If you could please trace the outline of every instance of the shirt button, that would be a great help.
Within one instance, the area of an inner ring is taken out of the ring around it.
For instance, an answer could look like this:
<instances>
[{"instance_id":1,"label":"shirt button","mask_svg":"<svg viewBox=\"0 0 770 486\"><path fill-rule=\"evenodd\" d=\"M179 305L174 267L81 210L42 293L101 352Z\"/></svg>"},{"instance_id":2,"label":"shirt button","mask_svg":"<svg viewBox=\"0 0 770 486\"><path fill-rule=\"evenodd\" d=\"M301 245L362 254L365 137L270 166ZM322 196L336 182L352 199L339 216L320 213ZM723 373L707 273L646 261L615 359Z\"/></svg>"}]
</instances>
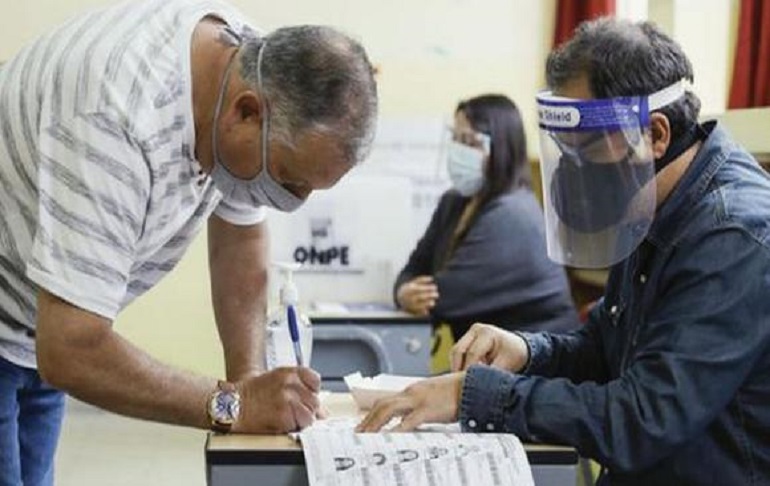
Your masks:
<instances>
[{"instance_id":1,"label":"shirt button","mask_svg":"<svg viewBox=\"0 0 770 486\"><path fill-rule=\"evenodd\" d=\"M640 283L645 284L647 280L647 276L645 274L641 274L639 277L639 279Z\"/></svg>"},{"instance_id":2,"label":"shirt button","mask_svg":"<svg viewBox=\"0 0 770 486\"><path fill-rule=\"evenodd\" d=\"M618 309L617 305L612 305L610 309L610 313L613 315L617 313Z\"/></svg>"},{"instance_id":3,"label":"shirt button","mask_svg":"<svg viewBox=\"0 0 770 486\"><path fill-rule=\"evenodd\" d=\"M470 428L476 428L477 424L477 422L473 419L469 419L467 423Z\"/></svg>"},{"instance_id":4,"label":"shirt button","mask_svg":"<svg viewBox=\"0 0 770 486\"><path fill-rule=\"evenodd\" d=\"M486 427L488 431L493 431L495 429L494 424L490 423L488 423Z\"/></svg>"}]
</instances>

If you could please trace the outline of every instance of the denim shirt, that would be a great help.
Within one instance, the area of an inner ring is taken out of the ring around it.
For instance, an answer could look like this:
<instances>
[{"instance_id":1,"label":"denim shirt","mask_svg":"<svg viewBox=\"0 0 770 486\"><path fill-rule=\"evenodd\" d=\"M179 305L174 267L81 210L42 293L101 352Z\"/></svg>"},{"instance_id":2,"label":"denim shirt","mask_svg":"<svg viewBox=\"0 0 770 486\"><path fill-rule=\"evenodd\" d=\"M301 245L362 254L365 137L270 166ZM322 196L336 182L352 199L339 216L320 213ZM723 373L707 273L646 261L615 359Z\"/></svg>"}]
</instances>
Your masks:
<instances>
[{"instance_id":1,"label":"denim shirt","mask_svg":"<svg viewBox=\"0 0 770 486\"><path fill-rule=\"evenodd\" d=\"M464 430L513 432L525 441L571 445L583 456L597 460L606 470L599 483L617 485L699 484L728 485L770 484L770 250L770 179L747 152L735 144L721 128L710 122L706 128L710 133L674 191L659 209L646 239L631 256L611 269L606 291L583 328L568 334L523 334L530 349L530 362L523 374L512 374L484 366L473 366L465 377L459 417Z\"/></svg>"}]
</instances>

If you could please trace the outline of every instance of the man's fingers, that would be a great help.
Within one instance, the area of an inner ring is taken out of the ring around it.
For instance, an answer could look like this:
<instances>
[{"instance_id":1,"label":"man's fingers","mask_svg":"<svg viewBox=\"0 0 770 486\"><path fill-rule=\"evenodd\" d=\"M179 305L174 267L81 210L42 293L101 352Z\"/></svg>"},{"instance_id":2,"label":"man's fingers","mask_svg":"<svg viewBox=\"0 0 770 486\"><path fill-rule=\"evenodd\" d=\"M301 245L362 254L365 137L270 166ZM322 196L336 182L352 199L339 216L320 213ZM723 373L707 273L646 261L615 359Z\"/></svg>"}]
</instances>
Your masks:
<instances>
[{"instance_id":1,"label":"man's fingers","mask_svg":"<svg viewBox=\"0 0 770 486\"><path fill-rule=\"evenodd\" d=\"M320 400L317 394L313 392L306 388L299 388L294 390L297 396L297 400L309 409L313 411L314 415L321 406Z\"/></svg>"},{"instance_id":2,"label":"man's fingers","mask_svg":"<svg viewBox=\"0 0 770 486\"><path fill-rule=\"evenodd\" d=\"M319 419L325 419L330 417L330 413L328 409L324 406L323 405L318 409L316 411L316 418Z\"/></svg>"},{"instance_id":3,"label":"man's fingers","mask_svg":"<svg viewBox=\"0 0 770 486\"><path fill-rule=\"evenodd\" d=\"M358 426L355 431L362 432L377 432L393 418L403 414L404 402L405 398L399 396L388 399L377 401L372 409Z\"/></svg>"},{"instance_id":4,"label":"man's fingers","mask_svg":"<svg viewBox=\"0 0 770 486\"><path fill-rule=\"evenodd\" d=\"M358 426L356 430L359 432L375 432L380 430L393 416L395 409L391 404L392 400L391 399L381 402L377 402L364 419Z\"/></svg>"},{"instance_id":5,"label":"man's fingers","mask_svg":"<svg viewBox=\"0 0 770 486\"><path fill-rule=\"evenodd\" d=\"M321 385L321 376L315 371L310 368L304 367L298 367L297 370L297 375L305 386L314 392L320 391Z\"/></svg>"},{"instance_id":6,"label":"man's fingers","mask_svg":"<svg viewBox=\"0 0 770 486\"><path fill-rule=\"evenodd\" d=\"M488 328L485 324L476 323L471 328L458 342L453 348L450 357L450 362L451 370L455 372L465 370L474 364L480 363L487 364L490 360L490 356L494 353L495 347L495 335Z\"/></svg>"},{"instance_id":7,"label":"man's fingers","mask_svg":"<svg viewBox=\"0 0 770 486\"><path fill-rule=\"evenodd\" d=\"M303 367L289 368L292 372L286 377L287 380L284 385L288 403L291 409L296 426L300 429L312 424L321 405L317 392L320 388L320 377L316 372L311 369Z\"/></svg>"},{"instance_id":8,"label":"man's fingers","mask_svg":"<svg viewBox=\"0 0 770 486\"><path fill-rule=\"evenodd\" d=\"M487 334L480 334L474 342L472 347L465 353L464 368L460 371L465 370L471 366L479 363L488 364L488 356L492 353L494 346L494 339Z\"/></svg>"},{"instance_id":9,"label":"man's fingers","mask_svg":"<svg viewBox=\"0 0 770 486\"><path fill-rule=\"evenodd\" d=\"M315 419L315 411L307 407L304 403L297 401L291 401L290 406L297 426L297 430L301 430L307 427L313 423Z\"/></svg>"},{"instance_id":10,"label":"man's fingers","mask_svg":"<svg viewBox=\"0 0 770 486\"><path fill-rule=\"evenodd\" d=\"M476 327L474 326L454 345L450 353L450 363L451 371L455 372L463 370L465 367L465 357L467 352L473 345L478 333Z\"/></svg>"},{"instance_id":11,"label":"man's fingers","mask_svg":"<svg viewBox=\"0 0 770 486\"><path fill-rule=\"evenodd\" d=\"M400 424L393 428L393 432L408 432L414 430L425 422L425 417L423 412L419 409L415 409L410 413L404 416Z\"/></svg>"}]
</instances>

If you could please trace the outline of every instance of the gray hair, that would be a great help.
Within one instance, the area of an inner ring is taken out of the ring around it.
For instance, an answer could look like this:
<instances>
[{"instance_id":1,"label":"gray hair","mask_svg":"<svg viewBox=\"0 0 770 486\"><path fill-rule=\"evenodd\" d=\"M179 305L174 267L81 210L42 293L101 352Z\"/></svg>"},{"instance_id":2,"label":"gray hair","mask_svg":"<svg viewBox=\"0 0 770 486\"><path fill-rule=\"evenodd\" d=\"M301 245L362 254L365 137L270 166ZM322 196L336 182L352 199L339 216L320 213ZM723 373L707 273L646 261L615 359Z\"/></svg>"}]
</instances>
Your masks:
<instances>
[{"instance_id":1,"label":"gray hair","mask_svg":"<svg viewBox=\"0 0 770 486\"><path fill-rule=\"evenodd\" d=\"M606 98L620 96L648 95L666 87L684 78L692 82L693 72L691 64L680 46L651 22L634 22L606 17L580 24L571 39L557 48L549 54L546 65L547 84L552 89L560 87L583 74L587 75L590 88L595 98ZM698 119L701 103L696 95L688 91L683 98L656 111L663 113L669 120L673 138L678 137Z\"/></svg>"},{"instance_id":2,"label":"gray hair","mask_svg":"<svg viewBox=\"0 0 770 486\"><path fill-rule=\"evenodd\" d=\"M331 27L306 25L281 28L263 38L253 37L244 39L241 56L241 75L252 87L257 88L258 70L261 66L262 87L269 103L272 135L291 146L300 134L334 134L339 141L339 146L346 160L352 164L361 161L369 152L376 128L378 104L374 70L363 47L356 41Z\"/></svg>"}]
</instances>

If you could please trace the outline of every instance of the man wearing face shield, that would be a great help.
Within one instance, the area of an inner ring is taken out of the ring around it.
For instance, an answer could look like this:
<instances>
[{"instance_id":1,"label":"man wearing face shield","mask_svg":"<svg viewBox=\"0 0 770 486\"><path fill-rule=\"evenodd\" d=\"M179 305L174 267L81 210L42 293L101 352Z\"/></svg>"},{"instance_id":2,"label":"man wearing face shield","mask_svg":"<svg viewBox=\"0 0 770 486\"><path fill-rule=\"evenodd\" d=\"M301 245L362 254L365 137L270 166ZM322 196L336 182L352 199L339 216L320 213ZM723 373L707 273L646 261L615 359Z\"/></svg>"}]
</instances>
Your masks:
<instances>
[{"instance_id":1,"label":"man wearing face shield","mask_svg":"<svg viewBox=\"0 0 770 486\"><path fill-rule=\"evenodd\" d=\"M549 254L556 261L590 267L611 266L606 292L582 329L565 335L512 333L477 323L453 351L453 366L458 373L416 384L406 393L377 405L360 426L360 430L375 430L395 415L405 416L402 429L424 422L459 419L465 430L513 432L526 441L567 444L604 466L598 484L625 485L674 484L770 484L770 352L770 298L770 179L749 153L735 143L717 122L698 123L699 101L682 80L692 80L693 72L681 48L652 24L602 19L580 25L573 39L551 53L546 66L550 92L538 95Z\"/></svg>"},{"instance_id":2,"label":"man wearing face shield","mask_svg":"<svg viewBox=\"0 0 770 486\"><path fill-rule=\"evenodd\" d=\"M263 331L265 325L267 241L264 207L292 212L315 190L329 188L365 156L373 136L377 109L376 87L371 64L359 43L331 28L319 26L286 27L261 36L238 11L221 2L174 0L128 1L75 18L33 42L0 68L0 349L0 484L51 484L53 457L63 413L63 391L95 405L132 417L220 431L282 433L309 425L318 412L319 375L308 368L283 368L265 374ZM159 362L118 335L110 325L123 308L154 285L173 268L204 223L207 227L213 307L227 365L224 380L188 373Z\"/></svg>"}]
</instances>

